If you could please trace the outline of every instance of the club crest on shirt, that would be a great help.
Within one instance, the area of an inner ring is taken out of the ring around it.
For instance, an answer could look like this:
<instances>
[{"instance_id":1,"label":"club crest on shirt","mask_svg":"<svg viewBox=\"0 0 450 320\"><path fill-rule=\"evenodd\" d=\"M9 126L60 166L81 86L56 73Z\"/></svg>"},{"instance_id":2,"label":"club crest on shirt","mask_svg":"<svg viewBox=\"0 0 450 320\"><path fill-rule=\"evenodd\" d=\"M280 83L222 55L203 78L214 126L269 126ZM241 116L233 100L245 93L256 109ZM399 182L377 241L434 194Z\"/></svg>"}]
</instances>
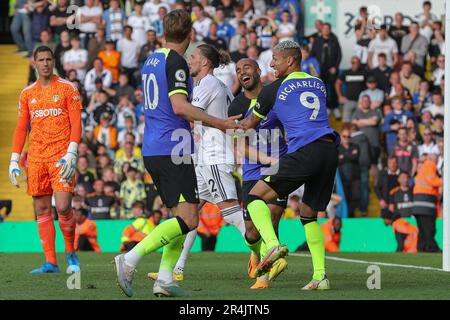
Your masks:
<instances>
[{"instance_id":1,"label":"club crest on shirt","mask_svg":"<svg viewBox=\"0 0 450 320\"><path fill-rule=\"evenodd\" d=\"M53 101L56 102L59 100L59 96L58 95L54 95L53 97Z\"/></svg>"},{"instance_id":2,"label":"club crest on shirt","mask_svg":"<svg viewBox=\"0 0 450 320\"><path fill-rule=\"evenodd\" d=\"M175 72L175 76L176 80L181 81L186 81L186 72L182 69L180 69Z\"/></svg>"}]
</instances>

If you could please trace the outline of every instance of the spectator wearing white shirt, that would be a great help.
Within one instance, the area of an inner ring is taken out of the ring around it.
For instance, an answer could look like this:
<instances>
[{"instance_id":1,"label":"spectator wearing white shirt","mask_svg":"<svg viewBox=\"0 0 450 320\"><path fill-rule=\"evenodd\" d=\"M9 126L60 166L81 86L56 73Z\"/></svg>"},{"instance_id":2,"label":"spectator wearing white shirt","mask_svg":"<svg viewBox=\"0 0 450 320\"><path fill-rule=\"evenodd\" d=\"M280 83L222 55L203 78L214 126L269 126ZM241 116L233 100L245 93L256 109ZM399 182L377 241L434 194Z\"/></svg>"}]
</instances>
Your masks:
<instances>
[{"instance_id":1,"label":"spectator wearing white shirt","mask_svg":"<svg viewBox=\"0 0 450 320\"><path fill-rule=\"evenodd\" d=\"M258 63L261 70L261 77L264 77L265 82L272 82L276 80L275 74L275 70L270 66L272 60L273 52L272 48L273 48L277 45L279 41L277 36L273 35L271 40L271 44L270 48L260 53L258 60Z\"/></svg>"},{"instance_id":2,"label":"spectator wearing white shirt","mask_svg":"<svg viewBox=\"0 0 450 320\"><path fill-rule=\"evenodd\" d=\"M104 62L98 57L94 59L93 68L87 72L84 83L84 87L87 95L89 98L96 89L95 82L96 79L102 79L102 84L104 88L110 88L112 81L112 75L110 71L104 68L103 63Z\"/></svg>"},{"instance_id":3,"label":"spectator wearing white shirt","mask_svg":"<svg viewBox=\"0 0 450 320\"><path fill-rule=\"evenodd\" d=\"M427 108L423 110L423 112L428 111L430 112L433 118L440 114L444 117L444 104L442 95L440 89L435 89L437 90L433 91L432 98L432 105Z\"/></svg>"},{"instance_id":4,"label":"spectator wearing white shirt","mask_svg":"<svg viewBox=\"0 0 450 320\"><path fill-rule=\"evenodd\" d=\"M144 45L147 39L146 32L150 29L150 25L149 18L141 13L143 8L142 3L136 1L134 8L134 12L128 19L127 24L133 28L132 39L138 43L140 47Z\"/></svg>"},{"instance_id":5,"label":"spectator wearing white shirt","mask_svg":"<svg viewBox=\"0 0 450 320\"><path fill-rule=\"evenodd\" d=\"M437 65L437 68L433 71L432 78L434 86L439 87L441 82L441 79L444 77L445 73L445 56L441 54L440 54L437 59L436 61Z\"/></svg>"},{"instance_id":6,"label":"spectator wearing white shirt","mask_svg":"<svg viewBox=\"0 0 450 320\"><path fill-rule=\"evenodd\" d=\"M62 59L63 63L64 70L67 72L72 69L76 70L77 75L77 79L83 83L86 72L86 67L88 60L88 54L87 50L81 48L80 39L78 35L74 35L70 41L71 49L65 52Z\"/></svg>"},{"instance_id":7,"label":"spectator wearing white shirt","mask_svg":"<svg viewBox=\"0 0 450 320\"><path fill-rule=\"evenodd\" d=\"M126 16L124 11L120 9L118 0L109 0L109 8L103 12L103 20L105 25L106 33L106 39L116 41L121 39L124 25L125 24Z\"/></svg>"},{"instance_id":8,"label":"spectator wearing white shirt","mask_svg":"<svg viewBox=\"0 0 450 320\"><path fill-rule=\"evenodd\" d=\"M212 19L211 19L205 15L205 12L203 7L201 4L197 4L192 7L192 11L198 19L193 23L193 28L195 28L197 33L197 40L200 41L207 37L208 35L210 24L212 23Z\"/></svg>"},{"instance_id":9,"label":"spectator wearing white shirt","mask_svg":"<svg viewBox=\"0 0 450 320\"><path fill-rule=\"evenodd\" d=\"M289 21L291 20L290 13L288 10L286 10L282 12L281 16L282 22L278 25L278 29L276 34L280 42L285 41L294 41L294 38L296 34L296 30L295 25L291 22Z\"/></svg>"},{"instance_id":10,"label":"spectator wearing white shirt","mask_svg":"<svg viewBox=\"0 0 450 320\"><path fill-rule=\"evenodd\" d=\"M151 28L156 32L156 36L161 40L162 40L164 33L163 19L164 17L168 12L165 6L160 6L158 10L159 19L156 20L151 23Z\"/></svg>"},{"instance_id":11,"label":"spectator wearing white shirt","mask_svg":"<svg viewBox=\"0 0 450 320\"><path fill-rule=\"evenodd\" d=\"M430 1L424 1L423 4L423 11L420 15L416 16L417 21L419 22L420 28L420 34L427 38L428 42L429 42L433 34L433 22L439 20L436 15L431 12L431 8L432 6Z\"/></svg>"},{"instance_id":12,"label":"spectator wearing white shirt","mask_svg":"<svg viewBox=\"0 0 450 320\"><path fill-rule=\"evenodd\" d=\"M437 142L437 145L439 150L439 154L437 162L437 166L438 172L441 177L443 176L444 157L444 144L443 140L441 140Z\"/></svg>"},{"instance_id":13,"label":"spectator wearing white shirt","mask_svg":"<svg viewBox=\"0 0 450 320\"><path fill-rule=\"evenodd\" d=\"M434 154L439 155L440 153L438 146L433 140L433 133L431 129L427 127L424 131L423 136L423 144L419 145L418 149L420 157L425 154Z\"/></svg>"},{"instance_id":14,"label":"spectator wearing white shirt","mask_svg":"<svg viewBox=\"0 0 450 320\"><path fill-rule=\"evenodd\" d=\"M216 16L216 7L213 6L215 5L209 5L214 3L213 2L209 0L201 0L199 1L198 1L203 7L206 14L207 15L212 18ZM218 22L217 19L216 21Z\"/></svg>"},{"instance_id":15,"label":"spectator wearing white shirt","mask_svg":"<svg viewBox=\"0 0 450 320\"><path fill-rule=\"evenodd\" d=\"M86 0L85 5L80 8L77 12L78 17L80 34L80 38L82 42L82 47L86 49L88 41L92 36L94 38L97 27L97 25L102 23L102 17L103 11L100 6L95 5L94 0Z\"/></svg>"},{"instance_id":16,"label":"spectator wearing white shirt","mask_svg":"<svg viewBox=\"0 0 450 320\"><path fill-rule=\"evenodd\" d=\"M125 120L127 117L131 117L133 121L133 126L135 122L136 124L135 112L135 108L133 104L130 100L128 94L124 94L119 97L119 102L116 107L117 117L117 121L116 125L118 132L120 132L125 129Z\"/></svg>"},{"instance_id":17,"label":"spectator wearing white shirt","mask_svg":"<svg viewBox=\"0 0 450 320\"><path fill-rule=\"evenodd\" d=\"M251 20L256 18L262 16L263 13L257 8L254 5L253 0L244 0L243 2L244 18L248 20L246 21L251 21Z\"/></svg>"},{"instance_id":18,"label":"spectator wearing white shirt","mask_svg":"<svg viewBox=\"0 0 450 320\"><path fill-rule=\"evenodd\" d=\"M140 46L136 41L132 39L133 28L127 24L124 28L123 38L117 42L117 49L121 54L121 65L124 71L127 75L131 85L133 86L136 84L135 73L138 67L138 59L140 50Z\"/></svg>"},{"instance_id":19,"label":"spectator wearing white shirt","mask_svg":"<svg viewBox=\"0 0 450 320\"><path fill-rule=\"evenodd\" d=\"M149 22L151 23L159 19L158 11L161 6L163 6L166 8L167 12L171 11L169 4L160 0L147 0L143 6L143 15L148 17L150 21Z\"/></svg>"},{"instance_id":20,"label":"spectator wearing white shirt","mask_svg":"<svg viewBox=\"0 0 450 320\"><path fill-rule=\"evenodd\" d=\"M213 74L226 85L227 85L233 94L236 94L240 86L235 70L235 63L233 62L228 63L230 64L219 66L220 67L214 69Z\"/></svg>"},{"instance_id":21,"label":"spectator wearing white shirt","mask_svg":"<svg viewBox=\"0 0 450 320\"><path fill-rule=\"evenodd\" d=\"M249 21L245 18L244 17L244 9L242 5L239 4L234 7L234 16L233 18L229 20L229 23L237 30L239 27L239 25L242 21L246 23Z\"/></svg>"},{"instance_id":22,"label":"spectator wearing white shirt","mask_svg":"<svg viewBox=\"0 0 450 320\"><path fill-rule=\"evenodd\" d=\"M386 29L386 25L382 25L377 36L372 40L370 42L368 48L368 63L369 69L373 69L378 67L378 55L381 53L385 53L386 57L386 62L387 66L392 67L397 64L398 58L398 48L396 43L388 34Z\"/></svg>"},{"instance_id":23,"label":"spectator wearing white shirt","mask_svg":"<svg viewBox=\"0 0 450 320\"><path fill-rule=\"evenodd\" d=\"M249 45L246 52L248 58L253 60L256 61L261 71L260 77L261 81L263 84L267 82L268 82L268 72L266 64L261 61L259 57L259 53L258 48L254 45Z\"/></svg>"}]
</instances>

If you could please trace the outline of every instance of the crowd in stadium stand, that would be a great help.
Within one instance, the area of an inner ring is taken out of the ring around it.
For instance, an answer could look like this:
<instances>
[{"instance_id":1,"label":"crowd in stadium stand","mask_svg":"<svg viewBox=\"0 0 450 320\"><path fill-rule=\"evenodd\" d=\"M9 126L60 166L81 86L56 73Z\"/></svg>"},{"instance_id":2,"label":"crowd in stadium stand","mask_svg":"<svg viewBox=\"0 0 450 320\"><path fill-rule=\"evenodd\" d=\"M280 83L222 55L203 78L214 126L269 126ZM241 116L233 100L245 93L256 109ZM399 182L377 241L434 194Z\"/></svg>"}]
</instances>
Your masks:
<instances>
[{"instance_id":1,"label":"crowd in stadium stand","mask_svg":"<svg viewBox=\"0 0 450 320\"><path fill-rule=\"evenodd\" d=\"M143 101L139 70L146 58L163 44L163 16L172 9L185 9L191 11L193 22L192 40L185 57L200 43L208 43L229 52L233 63L216 69L213 73L237 94L241 89L235 73L235 62L246 57L257 60L261 70L262 82L268 83L276 79L270 65L273 46L283 40L298 40L302 46L302 70L323 79L327 87L328 111L335 124L342 124L337 183L343 191L334 193L328 214L334 217L338 203L346 203L345 217L367 216L370 190L375 191L382 216L415 216L427 250L436 250L433 236L436 217L441 216L443 155L444 75L444 52L445 38L441 19L432 13L432 4L425 0L422 13L408 27L401 13L396 13L393 25L377 25L368 20L367 7L360 8L355 30L354 56L344 57L339 40L329 23L317 20L315 34L303 36L299 2L292 0L201 0L197 2L174 0L121 1L117 0L59 0L50 5L48 1L16 0L16 12L11 27L19 51L30 58L30 82L35 81L31 53L38 45L46 45L54 49L56 60L55 73L76 83L83 97L83 136L79 152L75 206L87 208L91 219L133 218L133 204L143 200L148 211L160 210L164 219L168 213L152 184L151 177L145 173L140 147L144 130ZM298 195L292 195L285 217L295 217L298 213ZM81 6L76 14L66 8L71 4ZM341 66L345 58L352 66L346 70ZM70 28L78 23L80 27Z\"/></svg>"}]
</instances>

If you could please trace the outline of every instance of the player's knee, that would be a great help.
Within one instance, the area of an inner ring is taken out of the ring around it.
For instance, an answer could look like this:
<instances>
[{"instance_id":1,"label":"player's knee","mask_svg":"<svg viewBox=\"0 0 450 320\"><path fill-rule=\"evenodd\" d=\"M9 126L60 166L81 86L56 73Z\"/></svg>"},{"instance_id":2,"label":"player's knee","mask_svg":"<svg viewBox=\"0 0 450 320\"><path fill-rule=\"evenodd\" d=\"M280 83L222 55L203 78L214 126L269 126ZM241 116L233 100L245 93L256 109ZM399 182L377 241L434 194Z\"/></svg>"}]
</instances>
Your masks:
<instances>
[{"instance_id":1,"label":"player's knee","mask_svg":"<svg viewBox=\"0 0 450 320\"><path fill-rule=\"evenodd\" d=\"M36 215L42 215L40 214L50 213L51 211L51 205L44 203L35 203L34 206L35 211Z\"/></svg>"},{"instance_id":2,"label":"player's knee","mask_svg":"<svg viewBox=\"0 0 450 320\"><path fill-rule=\"evenodd\" d=\"M307 225L308 223L315 222L317 221L317 217L308 217L300 216L300 220L303 226Z\"/></svg>"},{"instance_id":3,"label":"player's knee","mask_svg":"<svg viewBox=\"0 0 450 320\"><path fill-rule=\"evenodd\" d=\"M317 213L319 212L313 209L309 206L304 203L302 203L300 210L300 215L301 217L310 218L316 218L317 221Z\"/></svg>"},{"instance_id":4,"label":"player's knee","mask_svg":"<svg viewBox=\"0 0 450 320\"><path fill-rule=\"evenodd\" d=\"M57 203L55 207L58 214L59 215L66 215L70 213L71 209L70 203Z\"/></svg>"},{"instance_id":5,"label":"player's knee","mask_svg":"<svg viewBox=\"0 0 450 320\"><path fill-rule=\"evenodd\" d=\"M263 201L265 203L267 202L262 198L258 196L253 194L249 194L247 198L247 202L245 204L245 208L248 212L248 206L253 202L259 200Z\"/></svg>"},{"instance_id":6,"label":"player's knee","mask_svg":"<svg viewBox=\"0 0 450 320\"><path fill-rule=\"evenodd\" d=\"M259 239L260 235L258 231L252 221L245 221L245 229L246 227L245 237L249 240L254 240Z\"/></svg>"},{"instance_id":7,"label":"player's knee","mask_svg":"<svg viewBox=\"0 0 450 320\"><path fill-rule=\"evenodd\" d=\"M183 217L177 216L176 219L177 219L180 226L181 230L183 234L186 234L191 231L197 228L198 226L198 216L196 215L192 215L188 217Z\"/></svg>"}]
</instances>

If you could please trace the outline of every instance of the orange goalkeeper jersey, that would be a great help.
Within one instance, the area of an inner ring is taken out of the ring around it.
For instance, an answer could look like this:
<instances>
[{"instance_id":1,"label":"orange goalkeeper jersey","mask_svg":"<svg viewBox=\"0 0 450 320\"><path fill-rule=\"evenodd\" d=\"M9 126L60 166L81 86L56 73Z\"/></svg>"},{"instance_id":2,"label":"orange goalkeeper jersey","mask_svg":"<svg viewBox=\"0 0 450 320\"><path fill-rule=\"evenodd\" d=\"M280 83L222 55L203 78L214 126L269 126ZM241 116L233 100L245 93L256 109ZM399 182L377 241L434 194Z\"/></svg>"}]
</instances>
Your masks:
<instances>
[{"instance_id":1,"label":"orange goalkeeper jersey","mask_svg":"<svg viewBox=\"0 0 450 320\"><path fill-rule=\"evenodd\" d=\"M81 111L82 107L80 94L74 84L55 75L51 83L47 87L42 87L39 80L24 89L20 96L18 121L15 132L12 151L20 154L25 142L28 126L30 124L28 159L29 162L46 162L57 161L66 153L69 142L74 142L79 143L81 134Z\"/></svg>"}]
</instances>

